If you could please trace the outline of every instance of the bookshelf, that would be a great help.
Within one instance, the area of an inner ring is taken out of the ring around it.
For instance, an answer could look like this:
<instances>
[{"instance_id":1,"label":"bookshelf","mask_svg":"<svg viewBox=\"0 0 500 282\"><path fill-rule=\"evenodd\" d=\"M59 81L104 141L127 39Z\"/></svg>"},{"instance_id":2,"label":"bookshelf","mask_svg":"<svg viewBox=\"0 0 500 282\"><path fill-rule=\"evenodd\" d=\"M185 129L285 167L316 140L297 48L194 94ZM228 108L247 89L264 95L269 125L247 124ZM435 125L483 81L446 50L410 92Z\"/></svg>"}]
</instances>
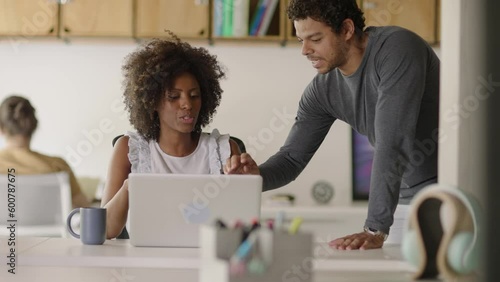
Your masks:
<instances>
[{"instance_id":1,"label":"bookshelf","mask_svg":"<svg viewBox=\"0 0 500 282\"><path fill-rule=\"evenodd\" d=\"M211 7L210 11L211 21L211 37L212 41L257 41L255 42L269 41L284 42L286 37L285 34L286 30L285 26L286 18L286 0L211 0ZM232 21L226 19L232 17Z\"/></svg>"},{"instance_id":2,"label":"bookshelf","mask_svg":"<svg viewBox=\"0 0 500 282\"><path fill-rule=\"evenodd\" d=\"M209 40L210 43L228 41L237 42L278 42L282 45L297 43L293 23L288 19L286 10L290 0L142 0L71 1L67 3L49 2L44 5L45 1L11 0L0 0L0 36L61 37L67 38L75 36L146 38L166 36L165 30L169 29L183 39L196 39ZM432 44L439 43L440 18L440 0L355 0L363 10L367 25L395 25L402 26L414 31ZM257 29L252 33L252 28L260 9L263 13ZM224 23L226 27L225 33L218 29ZM29 24L23 23L25 19L32 20ZM48 20L41 22L35 21L40 18Z\"/></svg>"}]
</instances>

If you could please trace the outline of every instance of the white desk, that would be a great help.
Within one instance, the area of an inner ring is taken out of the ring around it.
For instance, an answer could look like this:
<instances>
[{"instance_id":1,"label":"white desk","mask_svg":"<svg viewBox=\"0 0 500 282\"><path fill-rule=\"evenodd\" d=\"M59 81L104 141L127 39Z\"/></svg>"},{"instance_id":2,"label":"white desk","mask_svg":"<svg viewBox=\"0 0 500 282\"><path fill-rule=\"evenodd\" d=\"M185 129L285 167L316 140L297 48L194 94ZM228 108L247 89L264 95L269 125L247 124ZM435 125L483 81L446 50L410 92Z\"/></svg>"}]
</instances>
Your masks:
<instances>
[{"instance_id":1,"label":"white desk","mask_svg":"<svg viewBox=\"0 0 500 282\"><path fill-rule=\"evenodd\" d=\"M300 227L301 231L313 232L316 241L323 242L328 242L334 239L350 234L361 232L364 225L367 214L367 205L362 205L344 207L338 206L303 206L281 207L263 207L261 210L261 217L263 220L275 218L279 210L284 212L288 220L298 216L302 217L304 221Z\"/></svg>"},{"instance_id":2,"label":"white desk","mask_svg":"<svg viewBox=\"0 0 500 282\"><path fill-rule=\"evenodd\" d=\"M16 270L17 274L13 275L7 272L6 255L7 250L5 236L0 241L1 246L0 271L0 281L104 281L108 282L129 281L198 281L198 270L200 263L198 256L198 249L190 248L137 248L129 245L128 240L107 240L102 246L89 246L81 244L79 240L71 238L51 238L17 237L17 263ZM329 281L395 281L411 281L411 275L412 267L402 260L398 245L389 245L377 250L359 251L339 251L330 249L325 243L317 243L314 248L315 261L314 266L315 282Z\"/></svg>"},{"instance_id":3,"label":"white desk","mask_svg":"<svg viewBox=\"0 0 500 282\"><path fill-rule=\"evenodd\" d=\"M198 270L180 269L124 268L94 268L81 267L77 268L57 267L21 267L17 275L8 275L0 272L0 280L10 282L144 282L154 282L158 281L177 282L189 282L198 281ZM396 271L387 272L375 271L358 272L348 271L337 271L333 272L325 272L315 273L314 282L355 282L368 281L391 282L412 281L410 274L406 272Z\"/></svg>"}]
</instances>

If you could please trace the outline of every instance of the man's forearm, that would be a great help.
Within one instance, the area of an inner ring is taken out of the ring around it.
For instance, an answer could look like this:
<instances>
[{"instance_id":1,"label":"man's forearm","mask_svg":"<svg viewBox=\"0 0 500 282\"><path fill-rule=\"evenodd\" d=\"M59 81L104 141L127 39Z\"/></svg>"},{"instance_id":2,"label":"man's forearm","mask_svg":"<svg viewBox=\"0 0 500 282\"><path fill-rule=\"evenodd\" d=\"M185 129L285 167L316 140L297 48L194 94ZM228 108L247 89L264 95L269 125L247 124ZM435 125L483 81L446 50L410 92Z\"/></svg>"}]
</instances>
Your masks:
<instances>
[{"instance_id":1,"label":"man's forearm","mask_svg":"<svg viewBox=\"0 0 500 282\"><path fill-rule=\"evenodd\" d=\"M285 153L280 151L275 155L259 166L260 173L263 178L263 191L272 190L283 186L287 184L296 179L303 169L304 169L305 165L301 165L297 162L290 159Z\"/></svg>"}]
</instances>

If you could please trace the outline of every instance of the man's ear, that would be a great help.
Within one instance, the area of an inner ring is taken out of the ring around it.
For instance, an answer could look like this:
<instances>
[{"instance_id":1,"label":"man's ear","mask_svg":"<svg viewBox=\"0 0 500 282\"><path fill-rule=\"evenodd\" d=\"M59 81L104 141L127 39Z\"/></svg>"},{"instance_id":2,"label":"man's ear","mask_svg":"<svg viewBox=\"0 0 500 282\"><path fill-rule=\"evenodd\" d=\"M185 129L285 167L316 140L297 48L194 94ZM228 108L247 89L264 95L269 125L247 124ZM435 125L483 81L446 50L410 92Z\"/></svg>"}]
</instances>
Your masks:
<instances>
[{"instance_id":1,"label":"man's ear","mask_svg":"<svg viewBox=\"0 0 500 282\"><path fill-rule=\"evenodd\" d=\"M354 36L355 32L355 28L354 23L351 18L348 18L344 20L342 24L341 32L344 37L346 41L350 39Z\"/></svg>"}]
</instances>

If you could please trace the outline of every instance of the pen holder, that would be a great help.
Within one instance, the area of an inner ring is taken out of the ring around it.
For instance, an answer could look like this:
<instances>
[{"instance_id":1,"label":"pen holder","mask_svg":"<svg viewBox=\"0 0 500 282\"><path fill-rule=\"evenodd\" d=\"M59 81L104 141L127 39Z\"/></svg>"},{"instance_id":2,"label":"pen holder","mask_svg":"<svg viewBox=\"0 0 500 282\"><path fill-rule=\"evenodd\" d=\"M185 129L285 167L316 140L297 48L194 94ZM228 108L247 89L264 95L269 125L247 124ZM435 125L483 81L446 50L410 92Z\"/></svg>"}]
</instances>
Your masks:
<instances>
[{"instance_id":1,"label":"pen holder","mask_svg":"<svg viewBox=\"0 0 500 282\"><path fill-rule=\"evenodd\" d=\"M272 282L281 281L301 281L308 282L312 281L313 253L312 249L313 237L311 233L307 233L299 232L295 234L290 234L283 231L273 231L268 229L262 228L255 231L256 243L251 251L250 257L245 261L248 266L248 261L257 256L261 263L265 266L263 272L253 273L250 268L245 266L246 271L235 275L231 270L231 264L230 259L236 251L240 245L242 236L241 230L221 229L205 225L200 228L201 263L199 275L199 281L204 282L243 282L266 281Z\"/></svg>"}]
</instances>

